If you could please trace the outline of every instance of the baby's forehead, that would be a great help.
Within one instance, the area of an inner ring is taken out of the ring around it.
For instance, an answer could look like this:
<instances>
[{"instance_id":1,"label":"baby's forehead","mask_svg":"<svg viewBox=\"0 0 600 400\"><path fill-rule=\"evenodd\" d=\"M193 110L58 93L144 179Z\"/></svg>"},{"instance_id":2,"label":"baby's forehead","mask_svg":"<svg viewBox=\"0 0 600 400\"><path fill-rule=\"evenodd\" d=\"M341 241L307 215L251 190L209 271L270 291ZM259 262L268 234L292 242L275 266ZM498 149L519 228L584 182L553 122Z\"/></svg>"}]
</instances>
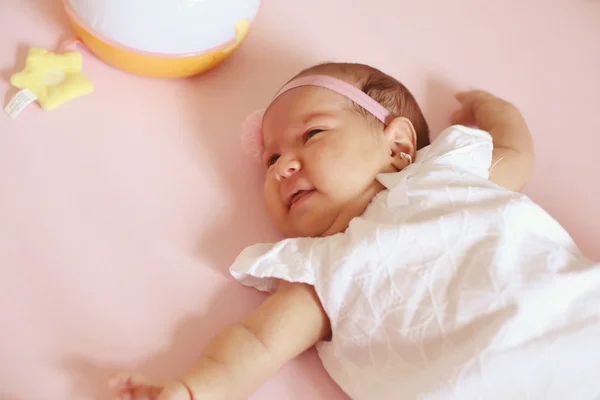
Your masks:
<instances>
[{"instance_id":1,"label":"baby's forehead","mask_svg":"<svg viewBox=\"0 0 600 400\"><path fill-rule=\"evenodd\" d=\"M317 87L300 87L282 95L275 100L267 109L263 121L263 130L267 131L273 127L281 129L281 125L293 125L305 123L310 119L320 115L337 116L343 116L344 113L352 109L352 102L346 98L328 89Z\"/></svg>"}]
</instances>

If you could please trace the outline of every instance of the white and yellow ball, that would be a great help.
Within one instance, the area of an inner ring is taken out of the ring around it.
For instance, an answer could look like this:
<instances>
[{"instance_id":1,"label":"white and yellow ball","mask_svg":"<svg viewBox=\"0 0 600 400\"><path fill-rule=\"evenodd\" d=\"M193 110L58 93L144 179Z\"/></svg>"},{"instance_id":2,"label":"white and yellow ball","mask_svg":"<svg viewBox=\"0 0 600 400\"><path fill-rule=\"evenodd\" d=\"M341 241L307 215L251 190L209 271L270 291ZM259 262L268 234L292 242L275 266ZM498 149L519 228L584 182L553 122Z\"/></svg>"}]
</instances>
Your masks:
<instances>
[{"instance_id":1,"label":"white and yellow ball","mask_svg":"<svg viewBox=\"0 0 600 400\"><path fill-rule=\"evenodd\" d=\"M218 65L232 53L245 39L252 23L258 12L262 0L63 0L66 11L78 37L98 58L115 67L137 75L162 78L175 78L191 76L204 72Z\"/></svg>"}]
</instances>

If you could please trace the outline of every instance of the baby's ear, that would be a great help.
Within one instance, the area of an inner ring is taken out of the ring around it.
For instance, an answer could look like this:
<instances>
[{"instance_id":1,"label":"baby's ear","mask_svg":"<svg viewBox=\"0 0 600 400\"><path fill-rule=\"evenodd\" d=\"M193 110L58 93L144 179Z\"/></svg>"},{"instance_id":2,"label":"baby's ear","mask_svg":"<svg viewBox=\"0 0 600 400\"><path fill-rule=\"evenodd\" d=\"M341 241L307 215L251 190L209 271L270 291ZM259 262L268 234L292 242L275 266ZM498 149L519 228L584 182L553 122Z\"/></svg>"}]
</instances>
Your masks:
<instances>
[{"instance_id":1,"label":"baby's ear","mask_svg":"<svg viewBox=\"0 0 600 400\"><path fill-rule=\"evenodd\" d=\"M401 170L410 164L410 160L400 155L403 153L410 156L410 159L414 160L416 148L416 132L411 121L404 117L396 117L388 124L384 130L384 135L390 145L391 155L393 159L392 163L397 170Z\"/></svg>"}]
</instances>

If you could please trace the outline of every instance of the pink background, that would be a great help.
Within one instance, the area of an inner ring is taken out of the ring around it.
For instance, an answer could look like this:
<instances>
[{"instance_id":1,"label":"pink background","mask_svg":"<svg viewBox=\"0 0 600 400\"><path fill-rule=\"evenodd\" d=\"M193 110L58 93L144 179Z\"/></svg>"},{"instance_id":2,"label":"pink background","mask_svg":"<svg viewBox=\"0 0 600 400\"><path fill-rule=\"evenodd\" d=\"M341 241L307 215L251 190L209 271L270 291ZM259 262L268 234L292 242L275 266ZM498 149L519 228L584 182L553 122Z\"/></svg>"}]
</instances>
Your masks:
<instances>
[{"instance_id":1,"label":"pink background","mask_svg":"<svg viewBox=\"0 0 600 400\"><path fill-rule=\"evenodd\" d=\"M527 192L567 227L587 256L600 261L600 208L600 171L596 165L600 143L600 0L411 1L378 0L354 6L346 0L308 0L297 2L266 0L250 37L232 59L214 72L190 80L164 81L139 78L113 69L87 54L84 73L97 85L96 92L49 113L31 105L14 122L1 113L0 117L0 400L106 399L105 381L109 375L124 369L138 369L162 378L176 374L192 363L211 336L259 303L262 296L233 282L226 270L241 248L255 241L276 239L260 200L260 173L240 152L237 127L248 112L263 105L285 79L298 70L316 62L331 60L367 62L405 81L422 104L435 131L441 129L454 105L452 97L454 90L482 86L519 104L531 125L537 149L537 167ZM55 49L59 41L72 35L57 0L0 0L0 88L5 104L15 92L8 84L10 74L21 68L29 45ZM314 354L310 352L281 370L253 399L345 399L326 376Z\"/></svg>"}]
</instances>

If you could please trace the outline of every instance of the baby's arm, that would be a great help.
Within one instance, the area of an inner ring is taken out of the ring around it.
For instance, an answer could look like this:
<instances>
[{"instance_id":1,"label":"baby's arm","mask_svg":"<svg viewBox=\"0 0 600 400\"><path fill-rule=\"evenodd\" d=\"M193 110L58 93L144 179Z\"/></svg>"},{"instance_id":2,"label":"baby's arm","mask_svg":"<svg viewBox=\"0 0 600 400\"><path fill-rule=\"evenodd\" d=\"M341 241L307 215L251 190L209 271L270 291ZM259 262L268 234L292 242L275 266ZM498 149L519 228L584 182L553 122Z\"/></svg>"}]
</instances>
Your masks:
<instances>
[{"instance_id":1,"label":"baby's arm","mask_svg":"<svg viewBox=\"0 0 600 400\"><path fill-rule=\"evenodd\" d=\"M218 334L210 343L196 366L180 379L186 383L193 392L194 400L246 399L261 386L284 364L311 347L317 342L329 335L330 329L329 321L312 286L301 284L292 284L282 281L277 291L260 306L245 317L242 321L227 328ZM128 377L117 379L113 385L125 399L191 400L187 389L181 382L175 381L162 385L154 385L144 381L139 385ZM133 397L125 397L131 393Z\"/></svg>"},{"instance_id":2,"label":"baby's arm","mask_svg":"<svg viewBox=\"0 0 600 400\"><path fill-rule=\"evenodd\" d=\"M483 130L489 132L492 137L494 146L490 179L497 184L513 191L521 191L533 173L534 161L534 151L532 139L527 125L520 111L513 105L489 93L482 91L471 91L457 94L457 98L463 107L452 115L452 123L467 125L473 124Z\"/></svg>"}]
</instances>

